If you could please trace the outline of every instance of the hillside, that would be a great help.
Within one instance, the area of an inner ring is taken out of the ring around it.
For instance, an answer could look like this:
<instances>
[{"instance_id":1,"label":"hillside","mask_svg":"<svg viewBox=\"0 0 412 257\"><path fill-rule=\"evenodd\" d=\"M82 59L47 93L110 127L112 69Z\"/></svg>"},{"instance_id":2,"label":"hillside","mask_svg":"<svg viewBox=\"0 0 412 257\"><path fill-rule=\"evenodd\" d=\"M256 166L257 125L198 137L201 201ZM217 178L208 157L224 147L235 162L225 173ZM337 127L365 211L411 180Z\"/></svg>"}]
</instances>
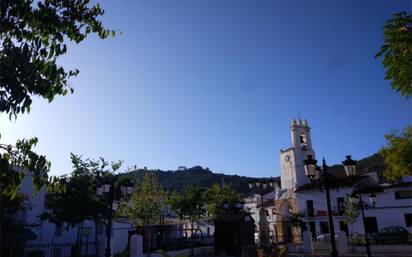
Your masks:
<instances>
[{"instance_id":1,"label":"hillside","mask_svg":"<svg viewBox=\"0 0 412 257\"><path fill-rule=\"evenodd\" d=\"M221 183L222 181L226 184L231 184L239 192L243 194L250 194L248 183L257 180L256 178L234 175L227 175L213 172L207 168L203 168L200 166L195 166L191 168L182 167L177 170L161 171L163 170L154 170L140 169L130 172L129 175L133 176L136 181L141 178L145 172L149 171L154 172L157 176L160 184L164 189L180 191L187 186L209 187L215 183ZM375 154L358 161L358 169L361 171L377 171L380 178L382 178L384 168L383 159L379 154ZM343 165L333 165L329 168L331 173L344 173ZM261 178L260 180L269 178ZM277 177L275 178L279 179L281 178Z\"/></svg>"},{"instance_id":2,"label":"hillside","mask_svg":"<svg viewBox=\"0 0 412 257\"><path fill-rule=\"evenodd\" d=\"M384 168L384 160L382 156L377 153L362 159L358 160L357 167L358 171L362 173L369 172L377 172L379 179L384 180L383 176ZM345 172L344 169L343 165L339 164L335 165L332 165L329 169L331 173L339 173L341 174Z\"/></svg>"},{"instance_id":3,"label":"hillside","mask_svg":"<svg viewBox=\"0 0 412 257\"><path fill-rule=\"evenodd\" d=\"M219 173L214 173L207 168L203 168L200 166L195 166L191 168L181 168L177 170L164 171L160 170L154 170L140 169L132 172L132 176L136 179L140 179L145 172L149 171L153 172L157 175L160 185L167 190L173 190L180 191L187 186L205 187L206 188L211 186L216 183L224 182L226 184L230 184L239 192L243 194L250 194L248 183L254 181L261 180L265 178L259 179L249 177L234 175L227 175Z\"/></svg>"}]
</instances>

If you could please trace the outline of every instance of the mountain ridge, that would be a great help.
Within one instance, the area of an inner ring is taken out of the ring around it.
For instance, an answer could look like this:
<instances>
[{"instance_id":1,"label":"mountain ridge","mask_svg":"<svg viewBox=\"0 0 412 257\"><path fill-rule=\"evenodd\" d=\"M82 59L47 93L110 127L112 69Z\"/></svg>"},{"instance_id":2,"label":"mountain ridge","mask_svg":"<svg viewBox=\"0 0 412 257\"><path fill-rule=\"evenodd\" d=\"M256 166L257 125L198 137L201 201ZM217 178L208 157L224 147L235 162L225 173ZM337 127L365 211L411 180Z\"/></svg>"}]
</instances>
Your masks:
<instances>
[{"instance_id":1,"label":"mountain ridge","mask_svg":"<svg viewBox=\"0 0 412 257\"><path fill-rule=\"evenodd\" d=\"M176 191L181 192L185 187L190 186L202 187L206 188L211 186L216 183L221 183L230 184L239 192L243 194L250 194L248 183L253 182L267 180L269 179L280 180L279 176L270 178L266 177L257 178L237 175L226 175L222 173L215 173L207 168L204 168L200 166L195 166L188 168L182 166L175 170L166 170L166 171L158 169L150 170L152 169L137 169L128 173L136 180L138 180L143 176L145 172L154 172L158 178L159 183L166 191ZM359 160L357 165L359 171L363 173L365 172L376 171L380 179L383 179L383 174L384 166L383 157L377 153ZM329 171L332 173L341 173L345 171L341 164L336 164L329 167Z\"/></svg>"}]
</instances>

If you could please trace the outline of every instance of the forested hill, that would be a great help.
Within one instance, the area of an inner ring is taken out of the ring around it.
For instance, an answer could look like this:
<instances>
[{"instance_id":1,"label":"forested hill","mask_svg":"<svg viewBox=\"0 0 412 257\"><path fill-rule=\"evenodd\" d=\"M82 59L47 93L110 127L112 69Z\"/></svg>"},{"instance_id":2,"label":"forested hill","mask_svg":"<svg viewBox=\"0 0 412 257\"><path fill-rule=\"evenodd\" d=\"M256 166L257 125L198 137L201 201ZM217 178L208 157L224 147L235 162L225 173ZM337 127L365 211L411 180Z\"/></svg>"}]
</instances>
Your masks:
<instances>
[{"instance_id":1,"label":"forested hill","mask_svg":"<svg viewBox=\"0 0 412 257\"><path fill-rule=\"evenodd\" d=\"M384 180L383 173L385 168L384 164L384 160L382 156L377 153L362 159L358 160L357 164L357 168L361 173L370 172L377 172L378 176L380 180ZM343 165L339 164L337 165L332 165L329 169L331 173L339 172L340 173L344 173L344 169Z\"/></svg>"},{"instance_id":2,"label":"forested hill","mask_svg":"<svg viewBox=\"0 0 412 257\"><path fill-rule=\"evenodd\" d=\"M169 190L173 190L180 191L188 186L204 187L205 188L209 187L216 183L221 183L230 184L239 192L245 194L250 194L248 183L257 180L256 178L234 175L227 175L219 173L215 173L206 168L199 166L195 166L191 168L180 167L178 170L164 171L160 170L156 170L140 169L133 171L131 175L137 179L141 178L145 172L149 171L154 172L157 176L160 184L164 189Z\"/></svg>"},{"instance_id":3,"label":"forested hill","mask_svg":"<svg viewBox=\"0 0 412 257\"><path fill-rule=\"evenodd\" d=\"M234 175L227 175L219 173L215 173L211 171L207 168L203 168L200 166L195 166L191 168L180 167L178 170L161 171L163 170L155 170L139 169L131 172L133 177L136 179L140 179L145 172L149 171L154 172L157 176L160 184L164 189L169 190L174 190L179 191L183 190L186 186L204 187L206 188L211 186L216 183L221 183L230 184L239 192L245 194L250 194L248 183L252 181L256 181L256 178Z\"/></svg>"},{"instance_id":4,"label":"forested hill","mask_svg":"<svg viewBox=\"0 0 412 257\"><path fill-rule=\"evenodd\" d=\"M167 171L158 170L138 169L129 173L137 180L141 178L145 172L149 171L154 172L157 176L160 184L164 189L180 191L187 186L194 186L207 188L214 184L223 182L226 184L230 184L239 192L245 194L250 194L248 183L252 181L256 181L256 178L234 175L227 175L213 172L207 168L203 168L200 166L195 166L191 168L180 167L179 169ZM383 159L379 154L375 154L358 161L358 169L361 171L377 171L379 176L381 179L384 168ZM329 168L331 173L338 172L344 172L342 165L333 165ZM279 170L274 168L274 173Z\"/></svg>"}]
</instances>

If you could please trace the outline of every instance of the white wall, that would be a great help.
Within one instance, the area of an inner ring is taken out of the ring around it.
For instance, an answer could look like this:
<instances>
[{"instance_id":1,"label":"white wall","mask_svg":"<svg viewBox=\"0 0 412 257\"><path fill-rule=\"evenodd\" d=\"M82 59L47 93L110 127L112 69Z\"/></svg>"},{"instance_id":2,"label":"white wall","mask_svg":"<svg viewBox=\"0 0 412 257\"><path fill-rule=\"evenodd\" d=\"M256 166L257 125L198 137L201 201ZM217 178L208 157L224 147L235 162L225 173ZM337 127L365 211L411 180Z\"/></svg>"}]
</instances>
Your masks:
<instances>
[{"instance_id":1,"label":"white wall","mask_svg":"<svg viewBox=\"0 0 412 257\"><path fill-rule=\"evenodd\" d=\"M395 199L394 191L398 191L401 189L389 189L380 193L376 193L376 203L375 208L365 208L365 217L376 217L379 230L385 227L397 225L399 226L406 227L404 215L406 213L412 213L412 199ZM327 210L326 203L326 195L317 190L310 190L312 191L297 192L296 194L297 198L298 210L306 212L307 211L306 200L313 200L315 215L317 210L325 211ZM331 198L331 202L332 210L338 211L337 200L338 197L345 197L352 192L353 189L345 187L338 190L330 190ZM363 224L360 213L356 221L352 224L348 224L349 233L364 233ZM320 228L319 221L327 221L327 216L321 217L307 217L306 221L316 221L316 228L317 234L320 234ZM345 217L334 215L334 224L335 232L339 232L339 221L343 221ZM369 196L369 194L362 195L362 200L367 203L370 203ZM412 227L408 227L408 231L412 232ZM412 188L405 188L410 190Z\"/></svg>"},{"instance_id":2,"label":"white wall","mask_svg":"<svg viewBox=\"0 0 412 257\"><path fill-rule=\"evenodd\" d=\"M300 192L296 192L297 206L299 212L304 211L306 212L307 206L306 200L313 200L315 214L317 210L322 211L326 211L327 209L326 200L326 196L324 192L322 193L317 189L315 190L311 190ZM341 188L338 190L330 190L330 194L331 204L332 210L338 210L337 198L341 197L345 197L353 191L349 188Z\"/></svg>"},{"instance_id":3,"label":"white wall","mask_svg":"<svg viewBox=\"0 0 412 257\"><path fill-rule=\"evenodd\" d=\"M316 211L324 211L326 215L327 208L326 201L326 195L318 190L309 190L311 191L297 192L296 191L296 195L298 212L307 212L307 205L306 200L313 200L313 202L315 217L307 217L305 221L314 221L316 225L316 234L319 235L321 234L320 222L328 222L328 216L316 216ZM344 188L337 190L330 190L331 204L332 209L337 213L338 209L337 200L338 197L346 197L352 190L348 188ZM334 228L336 234L340 231L340 226L339 222L344 220L344 216L338 216L334 215Z\"/></svg>"},{"instance_id":4,"label":"white wall","mask_svg":"<svg viewBox=\"0 0 412 257\"><path fill-rule=\"evenodd\" d=\"M133 224L127 223L119 223L115 222L113 223L112 236L111 246L113 254L114 253L121 253L127 248L128 242L128 231L133 229Z\"/></svg>"},{"instance_id":5,"label":"white wall","mask_svg":"<svg viewBox=\"0 0 412 257\"><path fill-rule=\"evenodd\" d=\"M40 216L45 210L45 202L46 188L42 187L40 191L36 194L32 194L34 193L31 174L29 173L23 178L22 185L19 191L20 193L24 194L27 199L26 203L27 207L24 211L17 214L17 218L22 220L23 224L30 227L33 233L37 234L37 239L35 240L28 241L28 243L36 244L61 243L72 243L76 242L79 227L90 227L92 232L89 238L89 242L94 242L94 236L95 230L93 221L85 221L84 223L80 224L73 228L67 228L66 223L63 226L62 236L55 236L56 229L56 225L46 220L41 221ZM99 241L104 239L104 232L99 237Z\"/></svg>"},{"instance_id":6,"label":"white wall","mask_svg":"<svg viewBox=\"0 0 412 257\"><path fill-rule=\"evenodd\" d=\"M257 207L257 203L258 201L260 207L260 204L261 198L260 200L260 195L255 195L254 197L250 197L246 199L245 200L245 204L244 209L249 212L250 216L251 215L255 222L255 228L257 233L254 235L257 236L259 228L258 224L260 219L259 214L259 210ZM269 215L267 216L267 220L269 224L269 231L270 235L275 235L275 231L274 226L276 222L276 216L277 215L273 214L273 209L275 209L274 203L275 191L273 191L268 193L263 196L264 202L267 201L271 201L272 205L268 206L265 206L265 209Z\"/></svg>"},{"instance_id":7,"label":"white wall","mask_svg":"<svg viewBox=\"0 0 412 257\"><path fill-rule=\"evenodd\" d=\"M375 208L369 208L365 209L365 217L377 217L378 228L379 230L385 227L398 225L397 226L405 227L412 233L412 227L406 227L404 214L408 213L412 213L412 199L395 199L395 192L405 190L411 190L412 188L394 188L385 190L385 192L376 194L376 203ZM360 218L355 223L351 225L351 229L355 233L364 233L363 224ZM369 195L362 195L363 201L369 203Z\"/></svg>"}]
</instances>

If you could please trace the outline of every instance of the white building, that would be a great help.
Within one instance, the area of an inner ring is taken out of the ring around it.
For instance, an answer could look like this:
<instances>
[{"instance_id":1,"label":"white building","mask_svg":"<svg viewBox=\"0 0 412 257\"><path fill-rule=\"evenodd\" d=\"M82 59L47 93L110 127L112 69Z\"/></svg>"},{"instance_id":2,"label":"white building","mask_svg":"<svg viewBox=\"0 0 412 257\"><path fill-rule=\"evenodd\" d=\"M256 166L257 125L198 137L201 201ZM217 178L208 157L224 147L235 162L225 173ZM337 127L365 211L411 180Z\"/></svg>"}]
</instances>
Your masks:
<instances>
[{"instance_id":1,"label":"white building","mask_svg":"<svg viewBox=\"0 0 412 257\"><path fill-rule=\"evenodd\" d=\"M38 193L34 193L34 190L32 182L32 172L27 172L24 177L22 183L19 193L26 198L24 210L16 214L20 224L30 229L37 237L35 240L31 240L30 243L35 244L48 244L52 242L57 243L75 243L77 239L77 233L79 228L82 227L94 228L93 222L86 222L74 228L68 228L65 226L60 227L46 220L41 220L40 216L46 211L45 205L46 193L46 188L42 187ZM94 234L92 235L94 239Z\"/></svg>"},{"instance_id":2,"label":"white building","mask_svg":"<svg viewBox=\"0 0 412 257\"><path fill-rule=\"evenodd\" d=\"M276 190L267 193L262 196L263 200L263 207L265 211L267 221L269 225L269 233L270 241L275 242L276 238L275 226L276 220L275 206ZM259 229L258 225L260 220L259 210L262 205L262 200L260 195L255 194L251 196L244 199L245 204L244 209L250 214L254 220L256 225L255 228L255 240L258 241Z\"/></svg>"},{"instance_id":3,"label":"white building","mask_svg":"<svg viewBox=\"0 0 412 257\"><path fill-rule=\"evenodd\" d=\"M315 152L312 143L310 129L306 120L293 120L291 126L291 135L292 147L280 151L280 162L281 188L275 200L276 212L276 233L282 237L299 236L300 230L291 227L288 221L291 213L303 213L314 238L329 231L325 194L312 184L305 174L303 162L311 154L315 160ZM365 209L366 225L369 232L376 232L387 226L402 226L412 232L412 178L405 178L400 183L392 184L379 184L378 178L375 172L364 173L357 177L357 181L352 181L346 178L344 173L339 173L330 174L332 187L330 191L331 202L335 232L343 231L349 234L364 234L363 223L359 215L355 221L346 225L343 214L348 197L353 191L352 186L358 181L364 179L374 180L377 185L381 187L381 192L376 193L376 203L374 207L367 205ZM369 195L362 195L363 201L369 203ZM358 170L358 174L363 173Z\"/></svg>"},{"instance_id":4,"label":"white building","mask_svg":"<svg viewBox=\"0 0 412 257\"><path fill-rule=\"evenodd\" d=\"M367 229L369 233L377 232L383 228L391 226L399 226L407 228L412 233L412 185L411 178L407 177L403 182L390 185L382 185L382 192L376 192L376 205L372 206L369 199L369 194L362 194L362 199L365 204L364 210ZM325 195L317 189L309 186L304 186L296 191L298 211L305 213L306 219L313 237L322 234L329 233L327 217L327 211ZM330 189L332 211L334 220L334 227L336 232L343 231L349 234L364 234L364 229L362 220L359 212L359 215L355 222L346 225L344 214L345 204L347 204L348 195L352 194L352 188L347 184L343 184L339 189Z\"/></svg>"},{"instance_id":5,"label":"white building","mask_svg":"<svg viewBox=\"0 0 412 257\"><path fill-rule=\"evenodd\" d=\"M312 155L315 159L315 153L312 147L312 142L311 138L310 129L306 120L301 120L300 118L297 122L294 118L290 127L291 131L291 136L292 146L286 149L280 151L280 166L281 183L282 189L294 189L310 182L308 178L305 176L303 162L307 157L308 155Z\"/></svg>"},{"instance_id":6,"label":"white building","mask_svg":"<svg viewBox=\"0 0 412 257\"><path fill-rule=\"evenodd\" d=\"M46 196L46 188L42 187L38 193L34 194L34 190L32 182L32 172L27 172L24 177L22 183L19 193L26 198L24 210L17 213L16 217L19 223L36 235L36 238L25 242L25 246L18 247L24 247L26 252L39 249L45 253L45 257L69 256L73 246L77 243L82 245L82 252L84 255L86 250L90 255L94 255L95 229L94 221L88 220L78 224L73 227L69 227L65 224L59 226L47 220L43 220L39 217L47 210L45 206ZM116 218L112 219L111 246L112 253L117 254L121 253L126 249L128 242L129 231L134 231L136 228L130 220L125 218ZM169 206L166 206L162 212L164 216L164 225L168 228L168 232L172 238L184 237L182 230L183 225L174 218L174 214ZM99 255L103 257L106 246L106 225L101 223L97 229L97 239L99 250ZM214 225L206 222L198 224L204 235L213 235L214 231ZM160 224L153 224L154 228Z\"/></svg>"}]
</instances>

